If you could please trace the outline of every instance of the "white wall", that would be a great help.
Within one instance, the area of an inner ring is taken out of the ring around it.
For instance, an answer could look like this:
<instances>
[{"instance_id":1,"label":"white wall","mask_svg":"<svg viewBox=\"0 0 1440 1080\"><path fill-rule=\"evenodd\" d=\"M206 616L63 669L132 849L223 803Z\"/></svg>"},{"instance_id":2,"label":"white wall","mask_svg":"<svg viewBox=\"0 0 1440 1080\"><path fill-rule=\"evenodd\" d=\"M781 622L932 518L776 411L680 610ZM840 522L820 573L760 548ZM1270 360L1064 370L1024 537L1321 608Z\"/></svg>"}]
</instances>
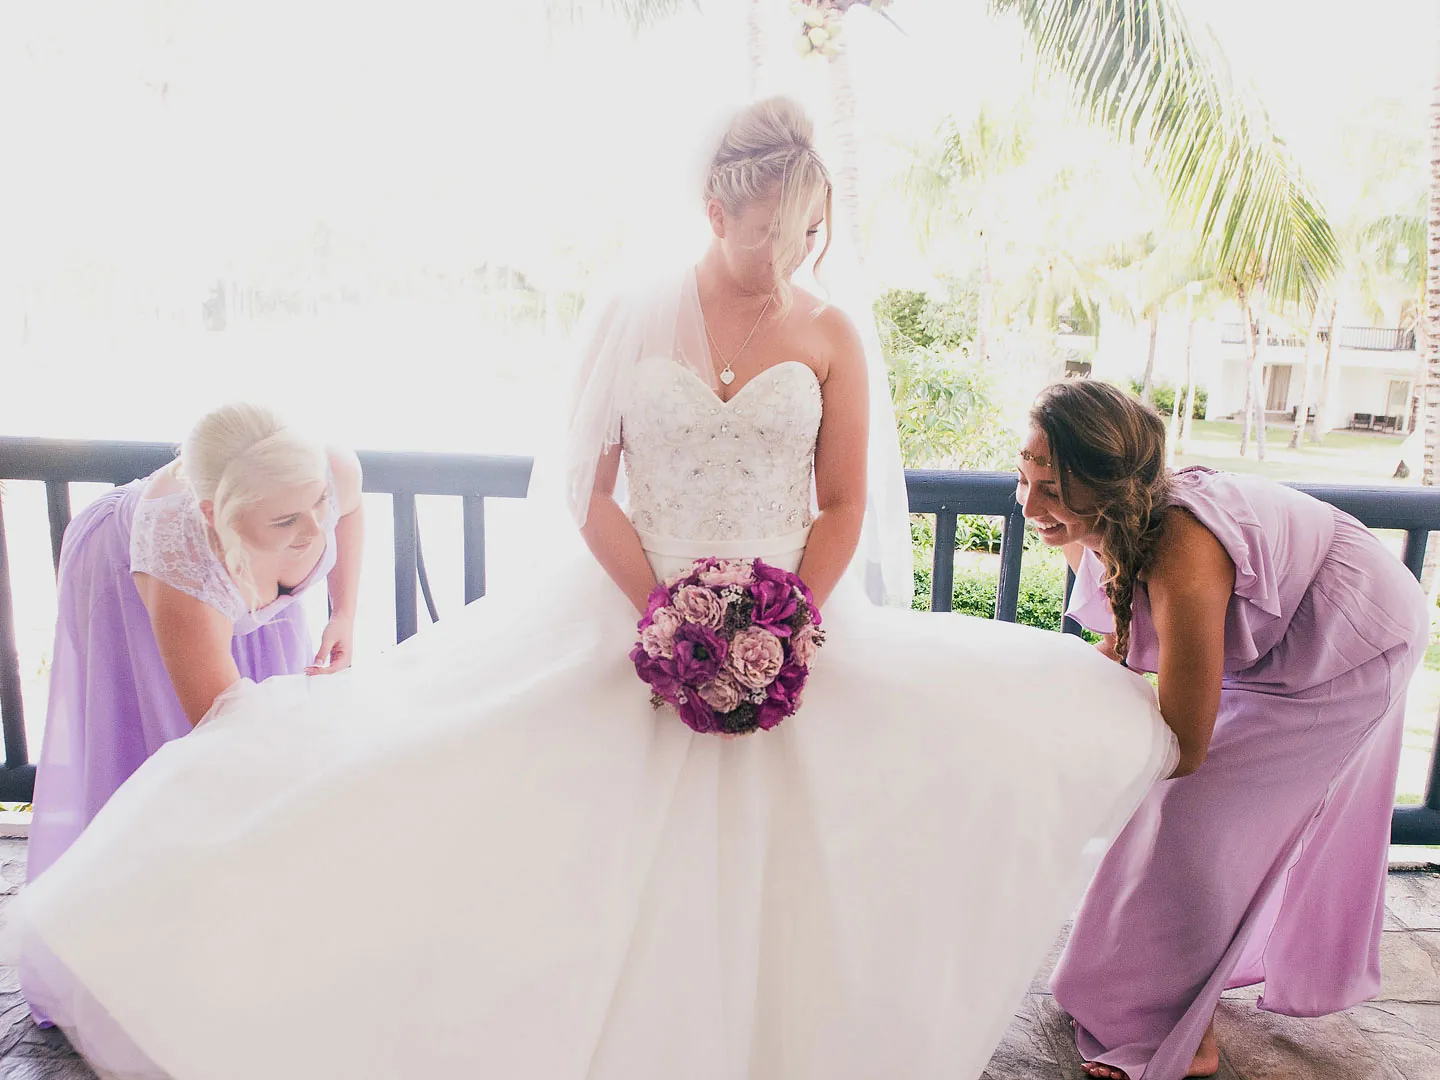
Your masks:
<instances>
[{"instance_id":1,"label":"white wall","mask_svg":"<svg viewBox=\"0 0 1440 1080\"><path fill-rule=\"evenodd\" d=\"M1320 418L1323 430L1347 427L1356 411L1382 415L1386 413L1389 387L1392 381L1412 382L1416 355L1412 352L1387 353L1337 348L1332 358L1331 377L1325 415ZM1244 372L1243 345L1224 345L1220 367L1221 377L1210 385L1211 397L1210 416L1217 419L1241 410L1244 402ZM1304 382L1303 351L1292 348L1272 348L1267 352L1272 361L1290 362L1291 374L1285 406L1287 410L1299 404ZM1318 357L1313 375L1312 397L1319 398L1322 357ZM1408 401L1402 413L1408 418Z\"/></svg>"},{"instance_id":2,"label":"white wall","mask_svg":"<svg viewBox=\"0 0 1440 1080\"><path fill-rule=\"evenodd\" d=\"M1347 426L1355 412L1367 412L1373 415L1384 415L1387 411L1387 400L1390 383L1397 380L1409 382L1409 374L1375 369L1347 367L1342 369L1338 381L1338 391L1328 410L1330 422L1335 427ZM1402 414L1408 417L1408 397Z\"/></svg>"}]
</instances>

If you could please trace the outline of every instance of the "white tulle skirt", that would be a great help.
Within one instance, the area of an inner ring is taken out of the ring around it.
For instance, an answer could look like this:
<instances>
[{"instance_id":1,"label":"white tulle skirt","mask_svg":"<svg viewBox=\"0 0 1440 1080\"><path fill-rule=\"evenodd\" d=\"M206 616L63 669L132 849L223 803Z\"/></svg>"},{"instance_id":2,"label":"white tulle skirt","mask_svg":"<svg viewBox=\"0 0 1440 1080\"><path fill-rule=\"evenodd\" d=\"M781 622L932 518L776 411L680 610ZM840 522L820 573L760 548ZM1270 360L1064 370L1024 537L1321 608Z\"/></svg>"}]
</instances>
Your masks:
<instances>
[{"instance_id":1,"label":"white tulle skirt","mask_svg":"<svg viewBox=\"0 0 1440 1080\"><path fill-rule=\"evenodd\" d=\"M590 563L553 576L527 601L486 601L379 660L340 676L272 678L155 755L128 781L75 845L15 903L12 927L47 1008L102 1074L198 1080L393 1080L398 1077L522 1077L526 1080L961 1080L978 1076L1099 856L1151 784L1172 768L1176 750L1147 683L1071 637L958 616L879 610L843 589L825 607L828 642L816 662L801 710L774 731L733 739L693 734L670 711L654 711L628 660L635 612ZM661 573L712 551L649 539ZM800 554L770 544L741 551L794 567Z\"/></svg>"}]
</instances>

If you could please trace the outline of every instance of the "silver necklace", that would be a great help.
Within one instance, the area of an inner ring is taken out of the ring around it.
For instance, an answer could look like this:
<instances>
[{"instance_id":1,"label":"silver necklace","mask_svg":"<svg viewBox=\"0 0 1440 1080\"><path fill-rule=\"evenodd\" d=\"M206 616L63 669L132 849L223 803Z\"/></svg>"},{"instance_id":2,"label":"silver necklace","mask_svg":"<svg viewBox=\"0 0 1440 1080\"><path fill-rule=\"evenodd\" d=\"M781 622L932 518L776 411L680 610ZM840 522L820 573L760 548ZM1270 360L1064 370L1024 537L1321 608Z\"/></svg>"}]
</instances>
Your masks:
<instances>
[{"instance_id":1,"label":"silver necklace","mask_svg":"<svg viewBox=\"0 0 1440 1080\"><path fill-rule=\"evenodd\" d=\"M719 374L720 381L727 386L733 383L735 375L732 369L733 360L738 359L753 338L774 299L773 292L767 300L750 332L742 344L728 361L711 333L702 308L702 323L711 346L724 363L722 370Z\"/></svg>"}]
</instances>

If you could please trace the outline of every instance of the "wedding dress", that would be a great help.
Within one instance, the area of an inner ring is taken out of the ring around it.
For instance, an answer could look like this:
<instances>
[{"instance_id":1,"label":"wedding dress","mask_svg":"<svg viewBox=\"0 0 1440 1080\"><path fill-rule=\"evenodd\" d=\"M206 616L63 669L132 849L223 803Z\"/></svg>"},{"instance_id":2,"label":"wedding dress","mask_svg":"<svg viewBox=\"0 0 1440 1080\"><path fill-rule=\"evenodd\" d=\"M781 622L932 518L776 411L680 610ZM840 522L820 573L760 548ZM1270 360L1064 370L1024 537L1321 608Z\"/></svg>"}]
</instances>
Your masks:
<instances>
[{"instance_id":1,"label":"wedding dress","mask_svg":"<svg viewBox=\"0 0 1440 1080\"><path fill-rule=\"evenodd\" d=\"M75 845L17 901L13 920L31 958L74 989L55 1017L103 1074L197 1080L392 1080L397 1077L522 1077L526 1080L957 1080L978 1077L1099 857L1152 783L1170 772L1177 752L1147 683L1072 637L966 617L879 608L848 578L824 606L827 635L798 712L773 731L729 739L692 733L668 708L656 711L628 659L637 613L593 560L553 566L526 599L481 601L436 630L337 677L278 677L244 688L189 736L164 746L117 793ZM702 556L756 557L795 570L812 520L812 465L823 400L814 372L796 359L765 368L727 402L674 358L657 352L638 361L619 405L629 513L661 577Z\"/></svg>"}]
</instances>

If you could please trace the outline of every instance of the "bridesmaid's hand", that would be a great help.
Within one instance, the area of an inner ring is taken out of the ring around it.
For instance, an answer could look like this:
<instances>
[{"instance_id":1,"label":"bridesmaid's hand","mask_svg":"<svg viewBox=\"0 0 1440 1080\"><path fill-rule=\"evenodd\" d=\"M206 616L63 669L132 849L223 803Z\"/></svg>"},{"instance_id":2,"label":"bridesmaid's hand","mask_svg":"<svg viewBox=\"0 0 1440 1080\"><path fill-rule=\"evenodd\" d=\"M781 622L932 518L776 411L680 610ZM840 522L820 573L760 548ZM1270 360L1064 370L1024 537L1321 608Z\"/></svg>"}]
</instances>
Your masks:
<instances>
[{"instance_id":1,"label":"bridesmaid's hand","mask_svg":"<svg viewBox=\"0 0 1440 1080\"><path fill-rule=\"evenodd\" d=\"M1104 656L1109 659L1118 663L1122 663L1122 659L1118 654L1116 648L1116 639L1114 634L1107 634L1102 636L1101 640L1095 644L1095 648Z\"/></svg>"},{"instance_id":2,"label":"bridesmaid's hand","mask_svg":"<svg viewBox=\"0 0 1440 1080\"><path fill-rule=\"evenodd\" d=\"M351 615L334 614L328 623L322 635L320 647L313 664L306 669L307 675L334 674L351 666L354 619Z\"/></svg>"}]
</instances>

